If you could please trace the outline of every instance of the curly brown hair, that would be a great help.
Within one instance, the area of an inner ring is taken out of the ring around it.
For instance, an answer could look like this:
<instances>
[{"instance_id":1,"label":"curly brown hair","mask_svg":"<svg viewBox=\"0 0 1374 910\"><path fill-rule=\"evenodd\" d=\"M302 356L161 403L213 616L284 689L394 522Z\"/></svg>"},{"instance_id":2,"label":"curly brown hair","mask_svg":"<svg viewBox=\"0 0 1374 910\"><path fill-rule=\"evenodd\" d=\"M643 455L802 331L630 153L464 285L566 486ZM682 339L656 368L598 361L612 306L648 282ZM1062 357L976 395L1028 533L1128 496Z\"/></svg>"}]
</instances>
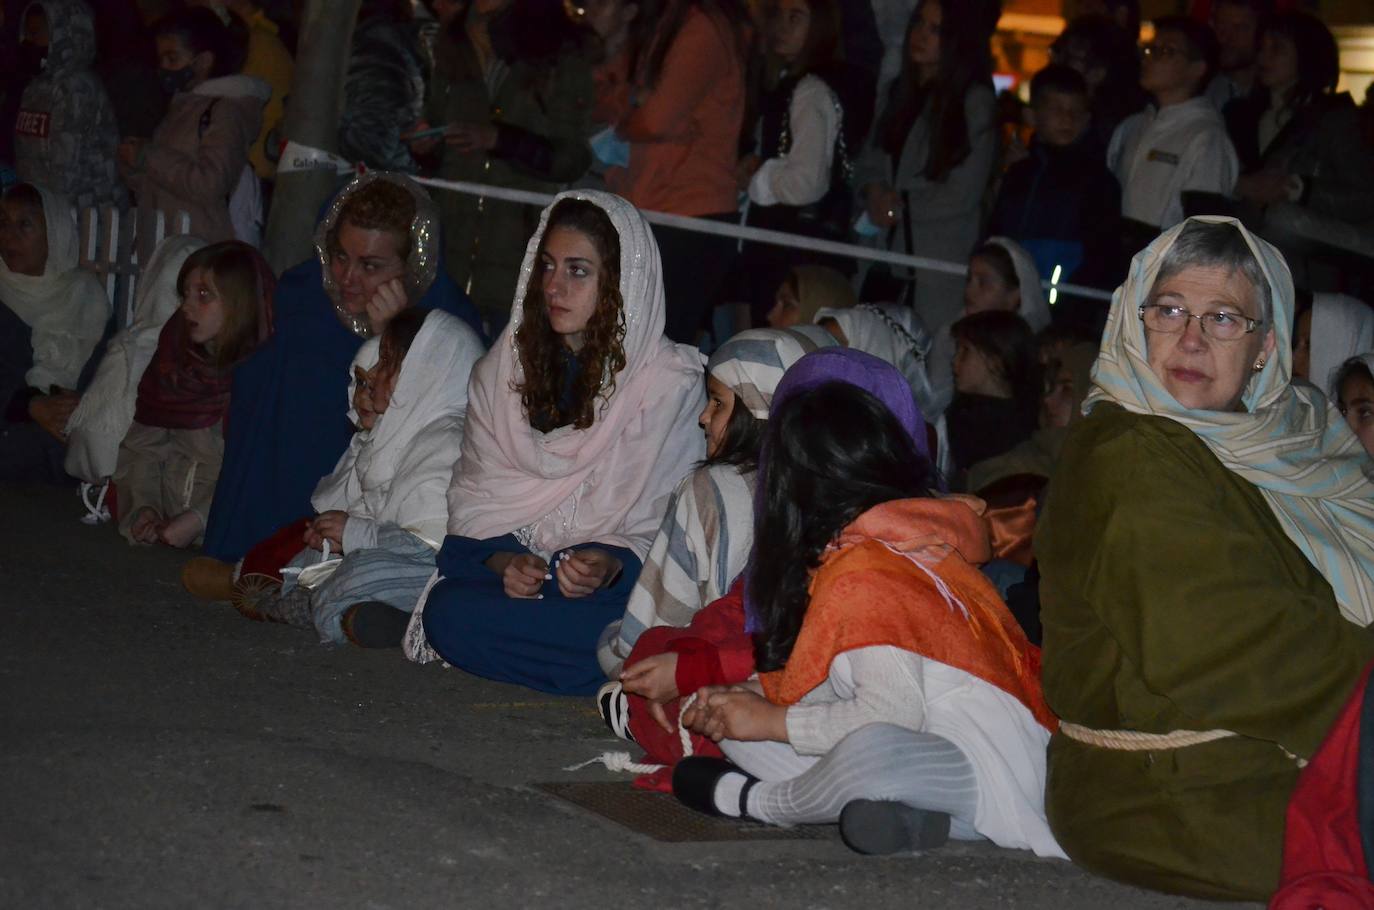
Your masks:
<instances>
[{"instance_id":1,"label":"curly brown hair","mask_svg":"<svg viewBox=\"0 0 1374 910\"><path fill-rule=\"evenodd\" d=\"M592 241L602 262L596 307L583 333L583 344L577 355L580 368L572 386L572 400L566 412L560 405L567 349L562 338L552 329L537 273L529 280L523 303L523 320L515 333L515 342L525 379L516 386L531 426L542 433L570 424L576 429L586 429L595 422L597 400L608 402L616 387L616 377L627 363L623 343L626 333L623 299L620 293L620 238L605 211L589 201L569 198L557 203L550 214L539 251L542 256L547 237L556 228L574 229Z\"/></svg>"},{"instance_id":2,"label":"curly brown hair","mask_svg":"<svg viewBox=\"0 0 1374 910\"><path fill-rule=\"evenodd\" d=\"M417 208L415 199L405 187L384 179L378 179L352 193L340 208L337 218L327 235L327 246L331 253L337 250L339 228L346 222L356 228L364 230L381 230L392 234L398 239L398 255L404 261L410 256L411 231Z\"/></svg>"}]
</instances>

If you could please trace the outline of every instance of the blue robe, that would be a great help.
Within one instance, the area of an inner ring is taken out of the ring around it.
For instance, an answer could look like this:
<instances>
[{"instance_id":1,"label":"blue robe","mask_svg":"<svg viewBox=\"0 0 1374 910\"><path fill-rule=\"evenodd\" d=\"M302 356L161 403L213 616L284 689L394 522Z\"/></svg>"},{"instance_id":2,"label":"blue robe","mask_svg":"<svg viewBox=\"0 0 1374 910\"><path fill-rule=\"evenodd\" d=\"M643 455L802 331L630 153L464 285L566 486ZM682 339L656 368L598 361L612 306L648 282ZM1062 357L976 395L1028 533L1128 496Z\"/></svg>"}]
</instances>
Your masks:
<instances>
[{"instance_id":1,"label":"blue robe","mask_svg":"<svg viewBox=\"0 0 1374 910\"><path fill-rule=\"evenodd\" d=\"M309 500L319 480L331 472L348 445L353 429L348 420L348 368L363 340L342 326L323 287L321 265L315 257L282 274L274 295L274 336L234 370L223 462L205 534L204 552L223 561L237 561L253 546L283 526L315 512ZM477 309L448 276L441 263L434 284L417 305L447 311L482 333Z\"/></svg>"}]
</instances>

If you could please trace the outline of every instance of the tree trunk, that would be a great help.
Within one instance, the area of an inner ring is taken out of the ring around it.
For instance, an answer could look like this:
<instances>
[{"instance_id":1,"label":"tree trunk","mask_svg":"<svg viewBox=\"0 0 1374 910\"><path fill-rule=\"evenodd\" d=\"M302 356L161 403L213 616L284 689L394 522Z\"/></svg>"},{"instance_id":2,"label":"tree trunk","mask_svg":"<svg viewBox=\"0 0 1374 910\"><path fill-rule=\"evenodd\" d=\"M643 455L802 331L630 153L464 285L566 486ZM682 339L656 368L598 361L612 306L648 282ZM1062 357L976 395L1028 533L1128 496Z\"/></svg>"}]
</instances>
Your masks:
<instances>
[{"instance_id":1,"label":"tree trunk","mask_svg":"<svg viewBox=\"0 0 1374 910\"><path fill-rule=\"evenodd\" d=\"M284 138L308 147L337 153L337 128L342 114L344 82L352 43L352 35L361 0L306 0L293 76L282 131ZM267 226L263 253L277 274L313 256L312 238L319 209L335 190L339 182L333 169L281 170L287 163L284 159L279 165Z\"/></svg>"}]
</instances>

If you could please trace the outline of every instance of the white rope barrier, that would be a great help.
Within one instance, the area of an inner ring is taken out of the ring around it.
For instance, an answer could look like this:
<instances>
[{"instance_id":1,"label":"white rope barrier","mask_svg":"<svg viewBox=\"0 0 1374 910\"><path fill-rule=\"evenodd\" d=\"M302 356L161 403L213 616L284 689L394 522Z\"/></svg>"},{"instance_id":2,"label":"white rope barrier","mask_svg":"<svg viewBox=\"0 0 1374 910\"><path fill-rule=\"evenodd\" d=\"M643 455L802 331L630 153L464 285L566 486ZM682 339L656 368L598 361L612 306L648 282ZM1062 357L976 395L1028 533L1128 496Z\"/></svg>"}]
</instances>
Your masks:
<instances>
[{"instance_id":1,"label":"white rope barrier","mask_svg":"<svg viewBox=\"0 0 1374 910\"><path fill-rule=\"evenodd\" d=\"M754 242L959 276L967 276L967 265L885 250L754 227L641 209L641 213L650 223L690 231ZM552 202L554 195L461 181L442 180L435 178L414 178L419 184L443 190L543 207ZM1059 282L1041 281L1042 287L1050 291L1109 302L1113 295L1101 289Z\"/></svg>"},{"instance_id":2,"label":"white rope barrier","mask_svg":"<svg viewBox=\"0 0 1374 910\"><path fill-rule=\"evenodd\" d=\"M874 262L964 277L967 273L966 264L951 262L760 228L641 209L641 213L650 223L688 231ZM528 205L543 207L553 202L554 195L470 182L416 176L417 183L431 188ZM342 175L356 170L355 166L336 155L291 141L284 146L277 173L307 170L331 170ZM1110 302L1112 294L1101 289L1053 281L1042 281L1042 287L1047 291Z\"/></svg>"}]
</instances>

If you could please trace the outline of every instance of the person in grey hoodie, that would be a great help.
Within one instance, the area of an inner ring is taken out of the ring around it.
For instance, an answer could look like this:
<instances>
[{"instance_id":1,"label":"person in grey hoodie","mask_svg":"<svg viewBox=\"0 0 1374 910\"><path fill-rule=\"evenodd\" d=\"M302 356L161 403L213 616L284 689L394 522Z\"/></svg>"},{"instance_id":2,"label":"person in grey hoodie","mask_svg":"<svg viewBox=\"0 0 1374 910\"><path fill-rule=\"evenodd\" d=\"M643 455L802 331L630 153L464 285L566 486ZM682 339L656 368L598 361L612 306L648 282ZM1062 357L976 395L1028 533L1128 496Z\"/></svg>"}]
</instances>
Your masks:
<instances>
[{"instance_id":1,"label":"person in grey hoodie","mask_svg":"<svg viewBox=\"0 0 1374 910\"><path fill-rule=\"evenodd\" d=\"M48 45L41 72L25 87L14 126L15 168L21 181L42 185L69 198L77 207L121 202L124 194L117 175L115 153L119 138L111 101L92 66L97 51L92 12L83 0L43 0L28 4L20 18L21 24L37 13L46 19Z\"/></svg>"},{"instance_id":2,"label":"person in grey hoodie","mask_svg":"<svg viewBox=\"0 0 1374 910\"><path fill-rule=\"evenodd\" d=\"M145 216L160 210L170 218L183 211L190 216L189 232L211 243L235 239L255 244L250 224L230 213L252 207L251 196L261 202L249 162L249 146L258 137L262 110L272 91L264 81L237 73L243 54L220 19L208 9L190 7L160 21L156 37L160 77L171 98L167 113L150 140L126 139L119 147L119 164L140 208L140 247L155 242L151 231L144 229Z\"/></svg>"}]
</instances>

